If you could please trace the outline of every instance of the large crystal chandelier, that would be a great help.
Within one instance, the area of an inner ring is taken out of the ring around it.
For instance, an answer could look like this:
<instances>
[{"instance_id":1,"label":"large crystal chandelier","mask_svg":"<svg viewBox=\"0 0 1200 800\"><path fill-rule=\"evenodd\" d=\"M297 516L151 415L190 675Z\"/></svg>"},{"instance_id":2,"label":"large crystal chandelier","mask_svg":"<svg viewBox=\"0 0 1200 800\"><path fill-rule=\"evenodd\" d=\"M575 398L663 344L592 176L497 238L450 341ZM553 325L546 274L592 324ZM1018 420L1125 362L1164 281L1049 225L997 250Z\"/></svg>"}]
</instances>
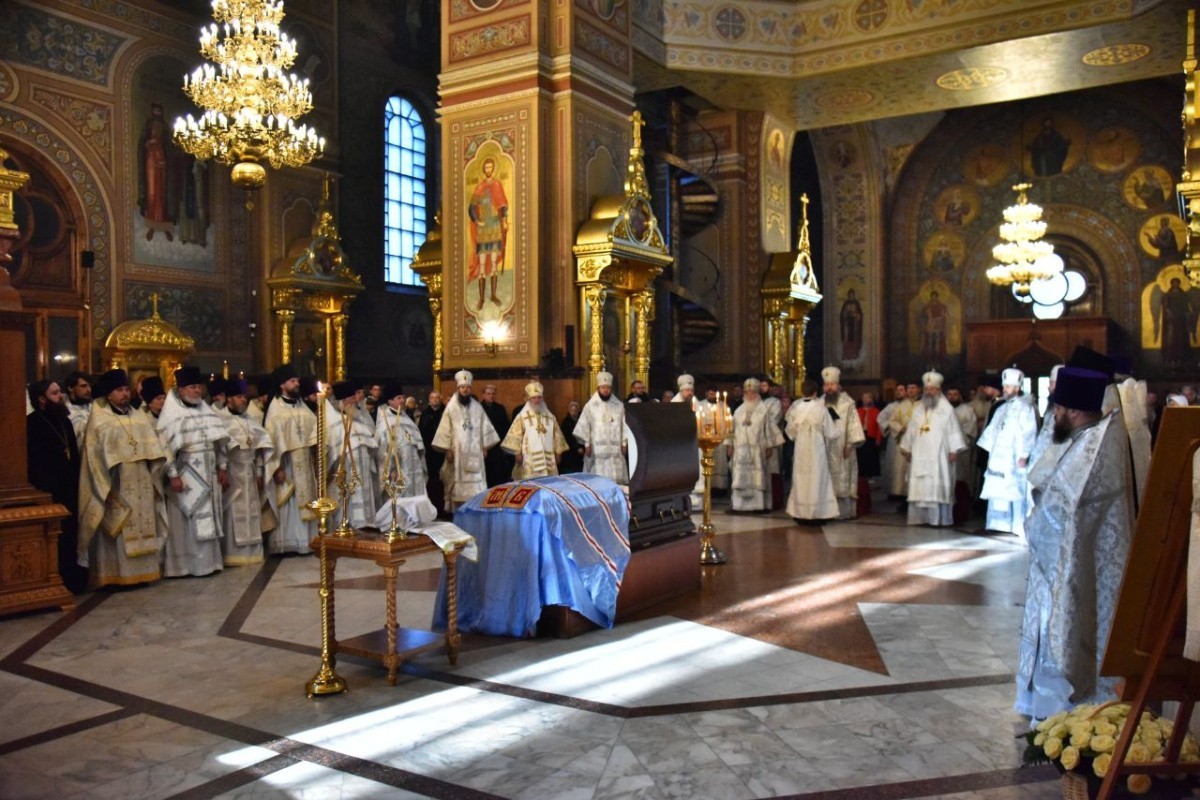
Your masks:
<instances>
[{"instance_id":1,"label":"large crystal chandelier","mask_svg":"<svg viewBox=\"0 0 1200 800\"><path fill-rule=\"evenodd\" d=\"M190 115L175 120L174 137L179 146L199 159L212 159L232 166L232 181L249 192L262 186L267 176L262 161L274 168L303 166L322 153L326 140L306 125L295 125L295 120L313 108L308 78L300 79L287 71L297 56L296 43L279 29L284 13L282 0L212 0L214 24L201 31L200 52L209 61L184 78L184 91L205 113L197 120Z\"/></svg>"},{"instance_id":2,"label":"large crystal chandelier","mask_svg":"<svg viewBox=\"0 0 1200 800\"><path fill-rule=\"evenodd\" d=\"M1020 298L1029 295L1031 281L1048 279L1063 270L1063 260L1053 253L1053 245L1042 240L1047 224L1041 219L1042 211L1041 207L1028 201L1026 193L1032 186L1028 183L1020 183L1012 187L1017 194L1017 202L1003 211L1005 222L1000 226L999 235L1003 241L992 249L997 264L988 269L986 275L994 285L1013 285L1013 293Z\"/></svg>"}]
</instances>

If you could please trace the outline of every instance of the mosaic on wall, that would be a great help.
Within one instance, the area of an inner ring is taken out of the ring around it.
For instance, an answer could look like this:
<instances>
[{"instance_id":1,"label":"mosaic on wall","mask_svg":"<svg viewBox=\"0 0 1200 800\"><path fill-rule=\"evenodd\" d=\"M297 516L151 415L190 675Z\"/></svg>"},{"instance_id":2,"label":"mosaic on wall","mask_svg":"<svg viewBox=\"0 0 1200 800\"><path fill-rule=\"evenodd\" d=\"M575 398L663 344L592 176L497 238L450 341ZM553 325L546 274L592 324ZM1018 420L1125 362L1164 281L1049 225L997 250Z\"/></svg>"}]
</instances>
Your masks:
<instances>
[{"instance_id":1,"label":"mosaic on wall","mask_svg":"<svg viewBox=\"0 0 1200 800\"><path fill-rule=\"evenodd\" d=\"M102 87L107 85L109 72L115 55L127 40L115 33L39 9L13 4L2 12L0 28L0 58Z\"/></svg>"},{"instance_id":2,"label":"mosaic on wall","mask_svg":"<svg viewBox=\"0 0 1200 800\"><path fill-rule=\"evenodd\" d=\"M166 320L176 325L182 332L195 340L197 351L224 352L228 349L224 316L224 292L220 289L208 289L188 287L165 287L157 283L127 281L124 285L124 319L148 319L152 312L151 294L158 293L158 304L160 315Z\"/></svg>"},{"instance_id":3,"label":"mosaic on wall","mask_svg":"<svg viewBox=\"0 0 1200 800\"><path fill-rule=\"evenodd\" d=\"M127 143L131 157L131 176L136 175L136 202L129 211L129 219L133 261L141 265L166 267L205 273L215 273L215 242L212 237L211 163L197 159L176 146L171 136L171 125L177 116L197 113L180 92L179 77L186 71L183 63L171 57L152 57L141 64L135 72L130 101L133 124L129 124L130 139Z\"/></svg>"},{"instance_id":4,"label":"mosaic on wall","mask_svg":"<svg viewBox=\"0 0 1200 800\"><path fill-rule=\"evenodd\" d=\"M917 317L915 309L928 306L931 282L944 284L937 301L946 305L950 328L946 336L945 365L953 372L963 365L950 341L966 321L990 319L999 301L1012 317L1028 316L1023 308L995 297L983 274L989 265L1003 210L1016 199L1010 185L1022 180L1032 182L1029 199L1043 207L1048 239L1079 262L1067 264L1100 283L1103 309L1087 298L1088 313L1110 316L1143 351L1143 367L1194 365L1200 352L1195 316L1185 321L1193 296L1171 289L1185 241L1184 221L1175 213L1172 166L1178 162L1178 143L1164 122L1137 110L1137 102L1152 103L1132 90L1127 93L1093 91L985 111L959 111L947 117L916 150L897 187L889 282L906 296L904 315L891 311L889 324L906 326L905 349L893 343L890 352L895 370L919 370L936 363L943 351L929 328L936 316ZM950 298L960 298L962 316L955 320Z\"/></svg>"}]
</instances>

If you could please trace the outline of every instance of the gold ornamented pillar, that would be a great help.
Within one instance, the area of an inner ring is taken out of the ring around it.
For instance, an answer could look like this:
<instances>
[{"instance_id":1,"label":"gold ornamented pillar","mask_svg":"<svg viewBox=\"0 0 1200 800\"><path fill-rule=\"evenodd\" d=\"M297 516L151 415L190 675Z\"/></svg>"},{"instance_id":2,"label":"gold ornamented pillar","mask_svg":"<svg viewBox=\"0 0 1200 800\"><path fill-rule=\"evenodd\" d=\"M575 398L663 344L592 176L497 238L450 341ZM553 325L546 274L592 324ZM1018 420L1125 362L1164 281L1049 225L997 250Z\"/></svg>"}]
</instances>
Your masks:
<instances>
[{"instance_id":1,"label":"gold ornamented pillar","mask_svg":"<svg viewBox=\"0 0 1200 800\"><path fill-rule=\"evenodd\" d=\"M673 260L665 244L657 219L652 210L641 145L642 116L636 110L630 118L633 127L634 143L630 150L623 195L602 196L593 205L591 218L579 228L572 251L576 260L576 281L582 301L579 313L585 341L589 342L589 374L585 376L582 397L595 391L595 375L601 368L624 373L617 376L626 388L634 380L647 381L651 357L650 322L653 314L654 280ZM604 310L607 298L612 298L620 322L619 329L624 365L608 364L604 357Z\"/></svg>"},{"instance_id":2,"label":"gold ornamented pillar","mask_svg":"<svg viewBox=\"0 0 1200 800\"><path fill-rule=\"evenodd\" d=\"M300 374L310 374L328 383L346 378L345 327L349 320L348 309L353 300L363 289L360 276L351 269L342 248L330 198L331 180L326 176L321 199L311 230L311 238L297 240L289 246L287 255L275 263L271 277L266 281L270 291L271 308L279 322L280 363L292 362Z\"/></svg>"},{"instance_id":3,"label":"gold ornamented pillar","mask_svg":"<svg viewBox=\"0 0 1200 800\"><path fill-rule=\"evenodd\" d=\"M347 314L337 314L332 317L332 324L334 331L335 353L333 373L333 381L344 381L346 377L346 361L345 330L350 318Z\"/></svg>"},{"instance_id":4,"label":"gold ornamented pillar","mask_svg":"<svg viewBox=\"0 0 1200 800\"><path fill-rule=\"evenodd\" d=\"M296 314L291 308L278 308L275 313L279 328L279 337L280 347L279 364L287 363L291 360L293 347L292 332ZM281 295L281 302L287 302L282 299Z\"/></svg>"},{"instance_id":5,"label":"gold ornamented pillar","mask_svg":"<svg viewBox=\"0 0 1200 800\"><path fill-rule=\"evenodd\" d=\"M799 228L797 250L789 252L772 254L762 287L763 311L764 371L773 381L788 387L793 396L800 396L800 387L806 377L806 366L804 362L804 340L810 311L822 300L813 266L807 209L809 200L806 195L801 195L802 220Z\"/></svg>"},{"instance_id":6,"label":"gold ornamented pillar","mask_svg":"<svg viewBox=\"0 0 1200 800\"><path fill-rule=\"evenodd\" d=\"M1182 117L1183 123L1184 161L1181 178L1176 191L1185 199L1188 234L1184 265L1193 287L1200 288L1200 122L1196 119L1200 102L1200 59L1197 48L1198 31L1196 9L1189 9L1187 19L1187 46L1183 69L1185 76L1185 92Z\"/></svg>"},{"instance_id":7,"label":"gold ornamented pillar","mask_svg":"<svg viewBox=\"0 0 1200 800\"><path fill-rule=\"evenodd\" d=\"M443 263L442 219L440 211L435 214L435 220L426 240L419 248L411 265L412 269L427 287L429 304L434 324L434 348L432 368L432 386L436 388L439 384L439 376L443 362L443 323L442 319Z\"/></svg>"}]
</instances>

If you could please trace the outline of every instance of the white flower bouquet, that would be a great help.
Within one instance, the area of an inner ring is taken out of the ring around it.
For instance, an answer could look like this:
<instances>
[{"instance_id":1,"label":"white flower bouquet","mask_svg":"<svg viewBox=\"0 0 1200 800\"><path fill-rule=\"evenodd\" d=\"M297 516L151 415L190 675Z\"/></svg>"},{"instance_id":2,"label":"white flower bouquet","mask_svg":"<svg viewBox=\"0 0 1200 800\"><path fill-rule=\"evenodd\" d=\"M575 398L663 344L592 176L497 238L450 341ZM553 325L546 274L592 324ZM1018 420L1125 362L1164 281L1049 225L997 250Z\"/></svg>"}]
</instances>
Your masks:
<instances>
[{"instance_id":1,"label":"white flower bouquet","mask_svg":"<svg viewBox=\"0 0 1200 800\"><path fill-rule=\"evenodd\" d=\"M1051 762L1066 775L1070 773L1085 779L1090 786L1097 787L1109 770L1117 740L1128 721L1130 706L1125 703L1109 703L1101 705L1081 705L1069 711L1056 714L1039 723L1035 729L1021 735L1027 742L1024 760L1027 765ZM1149 763L1162 762L1173 727L1172 721L1155 717L1151 712L1143 712L1125 758L1125 763ZM1155 793L1156 797L1191 796L1191 782L1169 778ZM1131 794L1144 795L1150 792L1153 779L1147 774L1130 774L1124 783ZM1200 746L1190 733L1184 737L1179 761L1200 763Z\"/></svg>"}]
</instances>

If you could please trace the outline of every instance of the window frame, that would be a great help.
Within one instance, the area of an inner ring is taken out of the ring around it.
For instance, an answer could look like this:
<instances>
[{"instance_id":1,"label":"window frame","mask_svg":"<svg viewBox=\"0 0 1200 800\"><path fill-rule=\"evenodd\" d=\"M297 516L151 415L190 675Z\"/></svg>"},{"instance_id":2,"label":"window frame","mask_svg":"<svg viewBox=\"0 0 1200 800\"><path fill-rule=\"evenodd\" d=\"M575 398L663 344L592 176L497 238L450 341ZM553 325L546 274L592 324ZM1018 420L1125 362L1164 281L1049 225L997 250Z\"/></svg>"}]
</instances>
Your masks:
<instances>
[{"instance_id":1,"label":"window frame","mask_svg":"<svg viewBox=\"0 0 1200 800\"><path fill-rule=\"evenodd\" d=\"M383 283L388 290L405 293L424 291L424 284L411 268L413 258L428 236L429 224L430 171L429 166L429 126L420 108L413 98L402 93L388 95L384 105L383 136Z\"/></svg>"}]
</instances>

